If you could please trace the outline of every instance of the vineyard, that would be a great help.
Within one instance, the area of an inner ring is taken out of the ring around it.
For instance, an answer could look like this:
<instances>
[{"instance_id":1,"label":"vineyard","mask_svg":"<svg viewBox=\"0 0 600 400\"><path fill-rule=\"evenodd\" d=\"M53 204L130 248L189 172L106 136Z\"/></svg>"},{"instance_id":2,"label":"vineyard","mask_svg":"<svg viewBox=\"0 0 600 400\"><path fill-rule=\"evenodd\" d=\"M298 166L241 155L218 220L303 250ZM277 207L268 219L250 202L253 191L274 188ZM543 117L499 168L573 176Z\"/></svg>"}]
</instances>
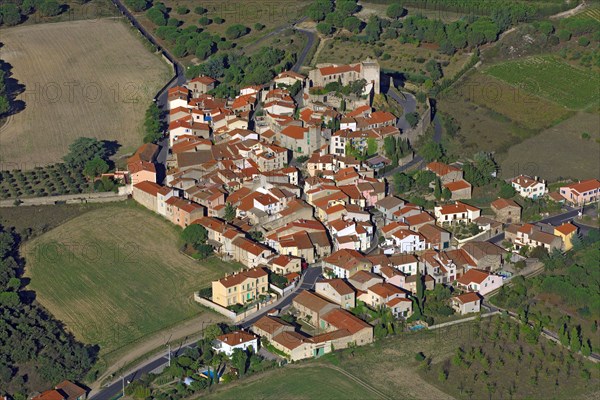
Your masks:
<instances>
[{"instance_id":1,"label":"vineyard","mask_svg":"<svg viewBox=\"0 0 600 400\"><path fill-rule=\"evenodd\" d=\"M598 102L597 94L600 89L600 85L594 73L582 70L574 67L551 56L539 56L521 60L497 64L488 68L486 73L519 88L528 93L542 97L571 109L579 110L587 108Z\"/></svg>"}]
</instances>

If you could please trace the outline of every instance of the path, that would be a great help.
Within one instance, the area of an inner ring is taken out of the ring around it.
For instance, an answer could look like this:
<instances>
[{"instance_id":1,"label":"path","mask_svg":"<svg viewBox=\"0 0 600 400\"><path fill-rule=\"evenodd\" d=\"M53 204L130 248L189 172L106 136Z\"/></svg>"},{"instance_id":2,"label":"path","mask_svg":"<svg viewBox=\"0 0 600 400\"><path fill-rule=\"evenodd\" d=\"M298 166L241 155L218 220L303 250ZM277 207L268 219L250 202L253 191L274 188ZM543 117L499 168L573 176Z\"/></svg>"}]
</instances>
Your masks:
<instances>
[{"instance_id":1,"label":"path","mask_svg":"<svg viewBox=\"0 0 600 400\"><path fill-rule=\"evenodd\" d=\"M23 207L28 206L40 206L62 204L98 203L109 202L123 201L127 199L128 195L119 195L113 192L101 192L97 193L85 193L69 195L38 197L19 199L21 203L17 206ZM5 200L0 201L0 207L15 207L15 199Z\"/></svg>"},{"instance_id":2,"label":"path","mask_svg":"<svg viewBox=\"0 0 600 400\"><path fill-rule=\"evenodd\" d=\"M588 5L585 0L583 2L574 8L551 16L550 15L549 19L559 19L569 17L574 15L578 13L588 7Z\"/></svg>"}]
</instances>

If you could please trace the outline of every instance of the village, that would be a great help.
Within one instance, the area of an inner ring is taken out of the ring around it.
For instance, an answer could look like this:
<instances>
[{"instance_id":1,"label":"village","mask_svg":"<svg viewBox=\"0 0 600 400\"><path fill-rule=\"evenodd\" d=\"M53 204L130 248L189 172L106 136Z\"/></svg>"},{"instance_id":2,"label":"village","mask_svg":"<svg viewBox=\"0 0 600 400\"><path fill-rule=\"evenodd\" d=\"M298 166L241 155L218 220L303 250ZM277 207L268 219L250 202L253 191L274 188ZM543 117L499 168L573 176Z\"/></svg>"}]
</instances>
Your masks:
<instances>
[{"instance_id":1,"label":"village","mask_svg":"<svg viewBox=\"0 0 600 400\"><path fill-rule=\"evenodd\" d=\"M433 208L417 205L393 193L391 172L410 167L415 155L408 142L424 132L422 128L411 132L398 128L399 116L373 107L373 98L380 93L380 71L377 62L368 59L358 64L321 66L305 76L291 71L280 72L270 85L245 87L233 101L209 95L219 82L203 75L168 90L168 127L164 141L166 150L153 143L143 144L127 162L127 170L118 175L135 201L195 236L187 249L195 257L214 256L243 265L243 270L225 275L192 295L196 302L228 318L230 325L210 342L214 352L230 358L238 351L256 352L292 362L322 356L336 350L365 345L387 335L386 323L407 331L425 329L439 321L455 321L484 313L486 297L496 293L508 279L535 264L536 254L570 251L580 231L569 217L552 224L523 220L521 206L511 198L497 198L488 205L493 215L482 215L482 209L464 202L472 198L473 185L465 179L462 163L422 162L422 170L432 177L428 190L442 195L427 195L427 200L436 199ZM521 199L544 199L573 211L600 199L600 181L593 179L566 185L551 193L543 178L520 175L506 181ZM85 390L67 380L36 398L85 398ZM403 149L401 159L390 160L383 149L390 143ZM441 298L426 300L425 291ZM431 120L431 115L424 115L418 124ZM436 305L435 323L429 310Z\"/></svg>"},{"instance_id":2,"label":"village","mask_svg":"<svg viewBox=\"0 0 600 400\"><path fill-rule=\"evenodd\" d=\"M407 329L424 327L428 325L418 300L424 291L440 285L453 291L446 305L457 315L480 313L485 296L496 291L516 271L509 266L525 259L530 250L540 248L549 252L569 250L579 228L568 221L558 224L533 224L521 220L521 206L513 200L500 198L489 204L494 215L482 215L481 209L461 201L471 199L472 189L460 166L434 161L426 164L424 169L434 174L447 195L430 210L391 194L389 183L380 171L392 162L383 155L385 141L402 141L408 134L397 127L398 117L390 112L372 108L373 98L381 89L379 64L369 59L353 65L326 65L311 71L307 77L291 71L280 72L270 85L245 87L234 100L218 99L209 94L219 82L202 75L168 91L168 151L164 171L157 166L158 145L144 144L128 161L129 190L136 201L182 228L197 224L205 229L206 243L221 259L239 262L245 269L225 276L195 294L195 300L238 323L263 314L244 331L238 331L218 337L216 347L230 355L234 348L258 347L260 342L292 361L319 356L338 349L371 343L376 336L373 326L352 312L361 306L378 313L384 308L397 320L408 322ZM508 181L520 197L532 199L546 197L552 201L576 207L599 200L600 182L594 179L565 186L550 194L542 178L520 175ZM298 290L308 270L321 267L321 274L314 274L310 290ZM291 294L295 296L285 312L273 306ZM503 243L492 240L504 234Z\"/></svg>"}]
</instances>

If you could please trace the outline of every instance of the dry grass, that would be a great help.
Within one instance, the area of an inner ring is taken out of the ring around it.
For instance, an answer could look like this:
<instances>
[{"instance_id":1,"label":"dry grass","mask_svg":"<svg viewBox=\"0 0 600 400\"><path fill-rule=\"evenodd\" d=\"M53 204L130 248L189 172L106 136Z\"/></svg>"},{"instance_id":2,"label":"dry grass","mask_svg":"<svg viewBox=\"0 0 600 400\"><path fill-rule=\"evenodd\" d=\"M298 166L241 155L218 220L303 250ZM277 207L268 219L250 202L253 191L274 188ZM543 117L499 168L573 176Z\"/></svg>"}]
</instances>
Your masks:
<instances>
[{"instance_id":1,"label":"dry grass","mask_svg":"<svg viewBox=\"0 0 600 400\"><path fill-rule=\"evenodd\" d=\"M564 177L580 179L600 177L600 143L599 118L597 114L580 113L565 121L542 132L536 136L528 139L510 148L506 157L501 160L502 176L508 177L523 173L542 176L543 178L552 180ZM587 132L591 135L591 139L583 139L580 134Z\"/></svg>"},{"instance_id":2,"label":"dry grass","mask_svg":"<svg viewBox=\"0 0 600 400\"><path fill-rule=\"evenodd\" d=\"M20 26L2 31L2 58L13 66L13 77L25 86L25 91L17 98L26 102L26 109L10 117L7 124L0 129L0 161L5 169L17 167L24 169L59 161L66 153L71 142L82 135L117 141L122 145L121 153L131 152L141 143L143 114L157 91L169 78L171 73L167 64L147 50L142 43L120 19L103 19Z\"/></svg>"},{"instance_id":3,"label":"dry grass","mask_svg":"<svg viewBox=\"0 0 600 400\"><path fill-rule=\"evenodd\" d=\"M225 263L214 256L199 263L178 252L178 228L158 216L138 206L129 204L114 205L87 212L26 243L22 252L27 262L26 275L31 278L30 289L35 290L38 301L60 320L83 342L100 345L102 355L133 345L146 336L198 315L203 310L192 299L193 292L208 285L210 281L238 268L238 264Z\"/></svg>"}]
</instances>

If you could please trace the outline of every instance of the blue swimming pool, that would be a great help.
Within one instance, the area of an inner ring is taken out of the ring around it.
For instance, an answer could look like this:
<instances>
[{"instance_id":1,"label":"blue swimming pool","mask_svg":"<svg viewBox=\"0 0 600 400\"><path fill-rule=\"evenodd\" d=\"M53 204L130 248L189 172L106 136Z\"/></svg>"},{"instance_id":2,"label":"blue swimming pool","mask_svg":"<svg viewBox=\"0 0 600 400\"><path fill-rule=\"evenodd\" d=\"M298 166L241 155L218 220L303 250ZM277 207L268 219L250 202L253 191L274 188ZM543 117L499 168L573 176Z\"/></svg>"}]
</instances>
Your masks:
<instances>
[{"instance_id":1,"label":"blue swimming pool","mask_svg":"<svg viewBox=\"0 0 600 400\"><path fill-rule=\"evenodd\" d=\"M423 325L415 325L409 328L411 331L415 331L420 330L425 328L425 326Z\"/></svg>"}]
</instances>

